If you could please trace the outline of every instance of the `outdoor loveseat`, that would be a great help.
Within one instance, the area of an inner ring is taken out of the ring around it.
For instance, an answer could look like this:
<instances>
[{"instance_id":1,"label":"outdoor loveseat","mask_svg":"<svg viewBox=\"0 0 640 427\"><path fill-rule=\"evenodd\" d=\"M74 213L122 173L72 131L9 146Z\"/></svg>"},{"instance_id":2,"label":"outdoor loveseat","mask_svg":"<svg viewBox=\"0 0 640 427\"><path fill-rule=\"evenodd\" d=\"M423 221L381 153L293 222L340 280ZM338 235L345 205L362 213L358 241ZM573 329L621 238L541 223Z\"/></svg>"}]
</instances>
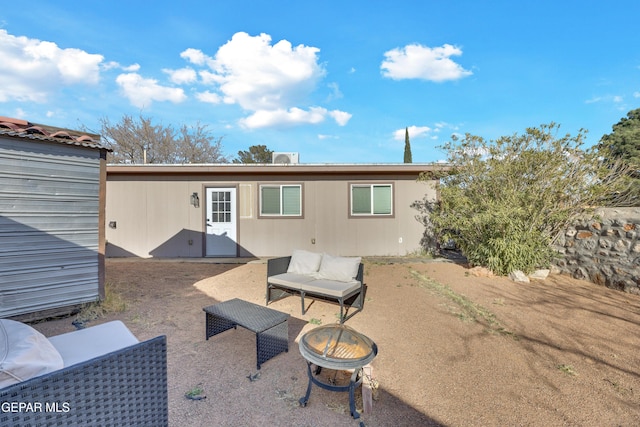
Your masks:
<instances>
[{"instance_id":1,"label":"outdoor loveseat","mask_svg":"<svg viewBox=\"0 0 640 427\"><path fill-rule=\"evenodd\" d=\"M363 280L364 268L360 257L341 257L295 249L291 255L267 260L267 277L266 306L270 303L291 295L301 295L302 315L306 313L305 297L336 303L340 305L340 323L344 322L363 309L366 287ZM348 315L349 309L356 309Z\"/></svg>"},{"instance_id":2,"label":"outdoor loveseat","mask_svg":"<svg viewBox=\"0 0 640 427\"><path fill-rule=\"evenodd\" d=\"M103 426L168 426L167 370L166 365L166 336L160 336L140 343L122 322L115 321L48 338L26 324L0 318L0 427L27 426L65 426L80 425Z\"/></svg>"}]
</instances>

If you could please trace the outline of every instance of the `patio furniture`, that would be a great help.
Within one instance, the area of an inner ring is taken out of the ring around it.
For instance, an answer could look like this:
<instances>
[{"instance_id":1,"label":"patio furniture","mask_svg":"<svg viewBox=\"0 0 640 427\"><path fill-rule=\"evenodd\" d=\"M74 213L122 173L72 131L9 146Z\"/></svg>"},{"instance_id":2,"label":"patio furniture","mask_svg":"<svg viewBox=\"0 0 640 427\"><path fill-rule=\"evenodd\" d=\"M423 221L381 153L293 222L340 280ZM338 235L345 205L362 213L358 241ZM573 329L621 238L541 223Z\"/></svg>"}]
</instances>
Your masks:
<instances>
[{"instance_id":1,"label":"patio furniture","mask_svg":"<svg viewBox=\"0 0 640 427\"><path fill-rule=\"evenodd\" d=\"M305 407L309 400L313 384L330 391L343 392L349 392L350 412L354 419L358 419L360 415L356 409L355 402L355 388L362 384L364 372L363 367L372 361L378 353L377 345L368 337L343 324L322 326L313 329L302 336L299 342L299 349L301 354L307 362L307 370L309 382L305 396L299 400L300 405ZM340 385L334 382L325 382L313 376L321 373L322 368L338 371L353 370L348 384ZM312 365L317 366L312 372Z\"/></svg>"},{"instance_id":2,"label":"patio furniture","mask_svg":"<svg viewBox=\"0 0 640 427\"><path fill-rule=\"evenodd\" d=\"M299 294L301 298L302 314L306 313L305 297L340 304L340 324L344 322L363 309L366 287L363 282L364 268L360 257L339 257L300 250L295 250L291 256L275 258L267 260L267 276L266 305L292 295ZM347 315L350 309L356 310Z\"/></svg>"},{"instance_id":3,"label":"patio furniture","mask_svg":"<svg viewBox=\"0 0 640 427\"><path fill-rule=\"evenodd\" d=\"M69 426L74 425L119 426L168 426L168 407L166 353L166 336L161 336L142 342L138 341L121 322L109 322L105 324L52 337L48 339L60 353L65 367L0 388L0 427L29 426ZM122 339L118 339L118 331L124 332Z\"/></svg>"},{"instance_id":4,"label":"patio furniture","mask_svg":"<svg viewBox=\"0 0 640 427\"><path fill-rule=\"evenodd\" d=\"M237 298L203 308L206 314L206 339L232 328L236 329L238 325L256 334L256 345L257 369L261 369L261 364L283 352L288 352L288 319L290 315Z\"/></svg>"}]
</instances>

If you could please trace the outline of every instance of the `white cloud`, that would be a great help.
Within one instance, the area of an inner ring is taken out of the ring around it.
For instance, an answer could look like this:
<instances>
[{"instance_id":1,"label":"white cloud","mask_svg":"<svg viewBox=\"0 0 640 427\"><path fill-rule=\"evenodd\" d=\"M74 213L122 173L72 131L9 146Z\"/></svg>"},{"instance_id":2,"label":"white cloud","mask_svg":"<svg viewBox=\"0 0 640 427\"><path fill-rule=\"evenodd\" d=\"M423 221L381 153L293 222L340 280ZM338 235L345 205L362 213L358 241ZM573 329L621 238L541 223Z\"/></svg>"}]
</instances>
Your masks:
<instances>
[{"instance_id":1,"label":"white cloud","mask_svg":"<svg viewBox=\"0 0 640 427\"><path fill-rule=\"evenodd\" d=\"M461 48L447 44L440 47L431 48L417 44L412 44L404 47L393 49L384 53L386 59L382 62L381 67L384 76L394 79L422 79L437 82L460 79L472 74L472 72L465 69L449 58L453 56L460 56L462 52Z\"/></svg>"},{"instance_id":2,"label":"white cloud","mask_svg":"<svg viewBox=\"0 0 640 427\"><path fill-rule=\"evenodd\" d=\"M123 71L130 72L134 72L139 71L141 67L139 64L136 63L129 66L123 66L122 69Z\"/></svg>"},{"instance_id":3,"label":"white cloud","mask_svg":"<svg viewBox=\"0 0 640 427\"><path fill-rule=\"evenodd\" d=\"M103 55L91 54L78 49L65 49L59 50L56 45L56 49L53 53L53 60L57 62L57 66L63 81L68 84L83 83L96 84L99 80L99 65L104 59Z\"/></svg>"},{"instance_id":4,"label":"white cloud","mask_svg":"<svg viewBox=\"0 0 640 427\"><path fill-rule=\"evenodd\" d=\"M197 74L193 69L189 67L179 69L175 70L167 69L163 69L163 73L164 72L169 75L171 81L176 84L186 84L193 83L197 81Z\"/></svg>"},{"instance_id":5,"label":"white cloud","mask_svg":"<svg viewBox=\"0 0 640 427\"><path fill-rule=\"evenodd\" d=\"M302 45L293 46L288 40L282 40L272 45L270 36L264 33L257 36L251 36L244 32L238 32L226 43L219 48L214 57L210 57L199 50L191 48L182 52L180 56L194 65L208 67L198 71L201 83L213 88L197 97L206 102L223 102L229 104L237 104L251 114L240 121L241 125L248 128L260 128L272 126L289 126L297 124L316 124L324 121L326 117L332 117L340 125L346 124L352 115L338 111L328 111L320 106L302 107L327 72L318 62L318 48ZM341 96L338 86L331 86L334 99Z\"/></svg>"},{"instance_id":6,"label":"white cloud","mask_svg":"<svg viewBox=\"0 0 640 427\"><path fill-rule=\"evenodd\" d=\"M103 70L107 70L116 69L121 67L119 63L115 61L109 61L102 64L102 68Z\"/></svg>"},{"instance_id":7,"label":"white cloud","mask_svg":"<svg viewBox=\"0 0 640 427\"><path fill-rule=\"evenodd\" d=\"M0 60L0 102L11 100L41 102L45 102L51 94L58 90L62 86L69 86L77 84L97 84L100 78L100 65L104 59L103 55L93 54L74 48L61 49L55 43L33 39L22 36L17 37L10 34L5 30L0 30L0 57L4 59Z\"/></svg>"},{"instance_id":8,"label":"white cloud","mask_svg":"<svg viewBox=\"0 0 640 427\"><path fill-rule=\"evenodd\" d=\"M147 79L135 73L120 74L116 79L117 84L120 86L124 94L134 106L141 108L148 106L154 101L169 101L175 103L180 103L186 99L183 89L163 86L159 85L157 81L153 79Z\"/></svg>"},{"instance_id":9,"label":"white cloud","mask_svg":"<svg viewBox=\"0 0 640 427\"><path fill-rule=\"evenodd\" d=\"M233 99L243 108L249 110L276 109L294 105L313 91L317 82L325 73L324 69L317 64L318 48L301 45L294 47L286 40L282 40L271 46L271 37L265 33L255 37L241 32L235 34L229 42L219 48L213 64L213 71L220 77L220 90L228 97Z\"/></svg>"},{"instance_id":10,"label":"white cloud","mask_svg":"<svg viewBox=\"0 0 640 427\"><path fill-rule=\"evenodd\" d=\"M201 82L206 85L212 85L214 86L222 83L224 80L222 77L215 73L207 70L202 70L198 72L198 73L201 79Z\"/></svg>"},{"instance_id":11,"label":"white cloud","mask_svg":"<svg viewBox=\"0 0 640 427\"><path fill-rule=\"evenodd\" d=\"M343 98L343 96L342 92L341 92L338 84L334 82L332 82L327 85L330 90L331 90L331 94L329 95L328 100L330 101Z\"/></svg>"},{"instance_id":12,"label":"white cloud","mask_svg":"<svg viewBox=\"0 0 640 427\"><path fill-rule=\"evenodd\" d=\"M640 92L634 92L633 95L634 98L640 98Z\"/></svg>"},{"instance_id":13,"label":"white cloud","mask_svg":"<svg viewBox=\"0 0 640 427\"><path fill-rule=\"evenodd\" d=\"M409 126L408 128L409 138L411 139L413 138L426 137L428 133L432 131L431 127L421 126L423 127L415 126ZM405 128L394 131L394 139L400 141L404 141L406 129Z\"/></svg>"},{"instance_id":14,"label":"white cloud","mask_svg":"<svg viewBox=\"0 0 640 427\"><path fill-rule=\"evenodd\" d=\"M214 104L218 104L222 102L222 98L218 94L210 92L211 91L204 91L206 92L197 93L196 98L202 102Z\"/></svg>"},{"instance_id":15,"label":"white cloud","mask_svg":"<svg viewBox=\"0 0 640 427\"><path fill-rule=\"evenodd\" d=\"M191 48L184 51L179 55L183 58L194 64L204 66L209 58L204 53L199 50Z\"/></svg>"},{"instance_id":16,"label":"white cloud","mask_svg":"<svg viewBox=\"0 0 640 427\"><path fill-rule=\"evenodd\" d=\"M337 124L341 126L345 126L348 122L352 116L352 114L345 112L337 110L335 110L328 113L336 122Z\"/></svg>"},{"instance_id":17,"label":"white cloud","mask_svg":"<svg viewBox=\"0 0 640 427\"><path fill-rule=\"evenodd\" d=\"M115 61L110 61L103 63L101 66L102 70L106 70L105 71L113 69L117 69L128 72L133 72L138 71L141 67L140 65L136 63L128 66L124 66L119 63Z\"/></svg>"},{"instance_id":18,"label":"white cloud","mask_svg":"<svg viewBox=\"0 0 640 427\"><path fill-rule=\"evenodd\" d=\"M624 97L619 95L605 95L603 96L595 96L589 99L585 100L586 105L587 104L591 104L603 102L607 102L615 104L620 104L624 102Z\"/></svg>"},{"instance_id":19,"label":"white cloud","mask_svg":"<svg viewBox=\"0 0 640 427\"><path fill-rule=\"evenodd\" d=\"M332 117L340 126L344 126L352 116L348 113L342 112L337 110L329 111L321 107L311 107L308 111L297 107L293 107L288 109L260 110L241 120L240 124L244 127L253 129L269 127L284 127L302 124L317 124L323 122L327 116Z\"/></svg>"}]
</instances>

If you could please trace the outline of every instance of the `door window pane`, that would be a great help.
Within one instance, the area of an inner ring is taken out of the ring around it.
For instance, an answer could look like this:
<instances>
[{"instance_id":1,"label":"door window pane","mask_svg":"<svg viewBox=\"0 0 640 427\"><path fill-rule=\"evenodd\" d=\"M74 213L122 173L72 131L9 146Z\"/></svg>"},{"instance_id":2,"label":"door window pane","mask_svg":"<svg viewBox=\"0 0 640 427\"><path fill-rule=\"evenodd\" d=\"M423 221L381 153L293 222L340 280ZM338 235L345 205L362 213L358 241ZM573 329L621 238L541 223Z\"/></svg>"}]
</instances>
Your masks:
<instances>
[{"instance_id":1,"label":"door window pane","mask_svg":"<svg viewBox=\"0 0 640 427\"><path fill-rule=\"evenodd\" d=\"M218 223L231 222L231 193L226 191L216 192L215 191L211 193L211 212L212 216L211 221Z\"/></svg>"}]
</instances>

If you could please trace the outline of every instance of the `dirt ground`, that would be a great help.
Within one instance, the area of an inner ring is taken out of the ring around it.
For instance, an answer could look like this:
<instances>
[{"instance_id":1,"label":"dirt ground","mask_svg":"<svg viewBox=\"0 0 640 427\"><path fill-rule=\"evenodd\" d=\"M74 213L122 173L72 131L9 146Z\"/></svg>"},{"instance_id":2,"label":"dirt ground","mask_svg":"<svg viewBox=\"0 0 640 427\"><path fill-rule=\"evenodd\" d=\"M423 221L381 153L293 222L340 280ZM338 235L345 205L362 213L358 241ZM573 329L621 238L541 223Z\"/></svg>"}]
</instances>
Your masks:
<instances>
[{"instance_id":1,"label":"dirt ground","mask_svg":"<svg viewBox=\"0 0 640 427\"><path fill-rule=\"evenodd\" d=\"M256 370L255 335L239 327L206 340L203 307L236 297L264 305L266 264L260 261L243 264L112 259L106 261L106 284L126 300L126 310L89 322L88 326L120 318L140 340L166 334L168 342L169 412L170 426L358 426L360 421L369 426L640 426L640 296L622 293L563 276L554 276L527 284L516 283L504 278L476 277L463 265L443 261L369 260L365 263L366 302L364 309L346 323L375 341L380 351L371 366L378 387L372 411L357 421L349 416L348 393L329 392L314 385L307 407L301 407L297 400L304 395L308 384L305 361L298 350L297 338L311 328L336 322L339 306L318 301L302 317L299 297L289 297L268 306L291 315L289 322L289 350L264 363L260 371ZM48 336L75 329L69 317L33 325ZM200 387L202 400L186 399L185 393ZM362 407L360 392L357 406Z\"/></svg>"}]
</instances>

